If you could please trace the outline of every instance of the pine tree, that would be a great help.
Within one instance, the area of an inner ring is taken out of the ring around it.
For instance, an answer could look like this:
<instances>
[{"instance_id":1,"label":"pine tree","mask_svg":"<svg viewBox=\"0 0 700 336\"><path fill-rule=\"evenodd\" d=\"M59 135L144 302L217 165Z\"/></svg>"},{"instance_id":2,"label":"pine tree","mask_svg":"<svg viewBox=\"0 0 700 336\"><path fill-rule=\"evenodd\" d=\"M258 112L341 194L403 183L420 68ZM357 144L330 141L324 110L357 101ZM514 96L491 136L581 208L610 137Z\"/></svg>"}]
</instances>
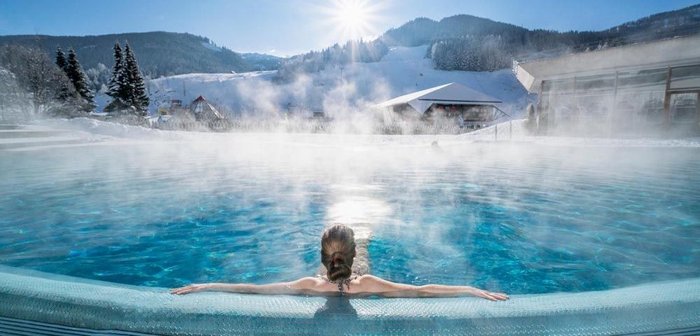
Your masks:
<instances>
[{"instance_id":1,"label":"pine tree","mask_svg":"<svg viewBox=\"0 0 700 336\"><path fill-rule=\"evenodd\" d=\"M127 103L134 107L142 113L148 109L149 99L145 89L145 85L142 77L140 73L136 59L128 43L125 46L125 73L129 89L129 93Z\"/></svg>"},{"instance_id":2,"label":"pine tree","mask_svg":"<svg viewBox=\"0 0 700 336\"><path fill-rule=\"evenodd\" d=\"M123 106L127 104L129 92L122 49L117 41L114 46L114 56L115 62L112 73L112 76L110 80L107 94L113 98L113 102L118 102L115 104Z\"/></svg>"},{"instance_id":3,"label":"pine tree","mask_svg":"<svg viewBox=\"0 0 700 336\"><path fill-rule=\"evenodd\" d=\"M66 80L67 76L67 66L68 64L65 55L60 47L57 47L55 63L61 71L60 70L60 74L56 74L54 80L58 87L58 89L55 98L60 101L65 102L72 100L77 97L77 93L74 88L70 80Z\"/></svg>"},{"instance_id":4,"label":"pine tree","mask_svg":"<svg viewBox=\"0 0 700 336\"><path fill-rule=\"evenodd\" d=\"M84 109L91 110L95 108L94 100L94 96L87 84L85 75L77 59L76 52L72 49L69 50L67 64L65 70L66 74L73 84L78 94L84 99L85 103Z\"/></svg>"},{"instance_id":5,"label":"pine tree","mask_svg":"<svg viewBox=\"0 0 700 336\"><path fill-rule=\"evenodd\" d=\"M67 62L64 54L60 47L58 47L56 53L56 64L59 68L65 72L67 67Z\"/></svg>"}]
</instances>

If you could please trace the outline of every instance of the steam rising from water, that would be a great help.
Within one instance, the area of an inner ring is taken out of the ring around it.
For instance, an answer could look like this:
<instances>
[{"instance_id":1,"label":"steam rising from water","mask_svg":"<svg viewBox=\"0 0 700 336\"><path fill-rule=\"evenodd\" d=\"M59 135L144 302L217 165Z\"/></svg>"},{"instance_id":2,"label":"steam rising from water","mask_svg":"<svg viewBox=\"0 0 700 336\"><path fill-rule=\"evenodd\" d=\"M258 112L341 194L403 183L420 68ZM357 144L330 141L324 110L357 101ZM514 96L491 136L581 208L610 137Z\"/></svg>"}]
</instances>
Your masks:
<instances>
[{"instance_id":1,"label":"steam rising from water","mask_svg":"<svg viewBox=\"0 0 700 336\"><path fill-rule=\"evenodd\" d=\"M698 148L600 147L561 146L551 143L482 143L469 141L462 136L440 136L438 149L431 146L434 136L407 137L309 134L190 134L174 132L167 139L138 142L107 141L99 145L47 150L0 152L0 175L2 224L0 228L0 263L127 283L165 287L201 281L265 282L287 280L314 274L319 264L319 245L322 228L336 221L374 232L369 249L373 273L394 280L419 284L431 282L458 284L468 283L518 293L603 289L656 280L698 276L700 214L694 205L700 200Z\"/></svg>"},{"instance_id":2,"label":"steam rising from water","mask_svg":"<svg viewBox=\"0 0 700 336\"><path fill-rule=\"evenodd\" d=\"M329 133L355 133L366 134L387 133L389 128L382 128L388 123L405 133L455 133L459 130L454 119L446 120L444 124L450 124L451 129L441 129L416 120L392 120L383 111L374 110L374 106L396 96L452 82L458 82L506 101L498 107L513 116L521 115L530 98L509 70L487 73L446 72L433 70L429 60L424 59L425 47L416 47L393 51L379 62L332 65L311 74L300 73L283 81L276 80L273 72L241 74L197 74L176 76L152 80L149 85L153 100L166 107L171 99L180 99L187 104L201 94L212 103L249 129L264 131L303 131L317 130L307 124L316 124L319 120L308 120L315 112L322 112L334 122L322 125L322 131ZM434 124L441 124L439 119Z\"/></svg>"}]
</instances>

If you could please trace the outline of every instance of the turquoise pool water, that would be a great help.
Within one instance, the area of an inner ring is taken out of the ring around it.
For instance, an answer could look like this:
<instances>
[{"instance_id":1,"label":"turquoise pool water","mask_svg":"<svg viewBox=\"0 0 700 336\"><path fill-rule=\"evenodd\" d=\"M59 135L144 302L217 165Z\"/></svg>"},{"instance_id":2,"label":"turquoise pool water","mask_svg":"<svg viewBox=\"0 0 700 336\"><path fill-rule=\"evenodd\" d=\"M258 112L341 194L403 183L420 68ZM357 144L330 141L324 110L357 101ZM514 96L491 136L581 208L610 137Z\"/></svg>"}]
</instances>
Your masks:
<instances>
[{"instance_id":1,"label":"turquoise pool water","mask_svg":"<svg viewBox=\"0 0 700 336\"><path fill-rule=\"evenodd\" d=\"M259 135L243 135L224 141L109 144L21 151L0 151L0 264L133 285L171 287L193 282L218 281L266 283L315 274L319 264L319 236L326 224L339 222L372 230L369 252L372 273L398 282L425 283L469 284L514 293L573 292L617 288L654 281L700 277L700 148L591 147L447 142L439 149L430 148L431 138L405 142L391 138L315 137L278 141Z\"/></svg>"}]
</instances>

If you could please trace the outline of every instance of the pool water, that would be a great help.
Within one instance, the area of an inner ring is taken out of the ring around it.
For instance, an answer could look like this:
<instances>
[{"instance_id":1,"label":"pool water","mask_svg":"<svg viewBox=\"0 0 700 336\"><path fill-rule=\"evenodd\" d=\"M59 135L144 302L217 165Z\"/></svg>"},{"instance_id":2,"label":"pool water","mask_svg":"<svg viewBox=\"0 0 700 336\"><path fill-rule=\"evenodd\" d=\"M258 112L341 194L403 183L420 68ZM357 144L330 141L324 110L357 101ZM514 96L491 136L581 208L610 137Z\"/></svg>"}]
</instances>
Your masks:
<instances>
[{"instance_id":1,"label":"pool water","mask_svg":"<svg viewBox=\"0 0 700 336\"><path fill-rule=\"evenodd\" d=\"M265 283L313 275L318 270L320 234L325 226L336 222L372 230L369 251L372 273L390 280L411 283L469 284L510 293L572 292L609 289L655 281L700 277L700 148L676 147L562 146L526 143L477 143L451 138L434 148L429 137L289 136L242 134L201 141L148 141L0 152L0 264L134 285L172 287L194 282L219 281Z\"/></svg>"}]
</instances>

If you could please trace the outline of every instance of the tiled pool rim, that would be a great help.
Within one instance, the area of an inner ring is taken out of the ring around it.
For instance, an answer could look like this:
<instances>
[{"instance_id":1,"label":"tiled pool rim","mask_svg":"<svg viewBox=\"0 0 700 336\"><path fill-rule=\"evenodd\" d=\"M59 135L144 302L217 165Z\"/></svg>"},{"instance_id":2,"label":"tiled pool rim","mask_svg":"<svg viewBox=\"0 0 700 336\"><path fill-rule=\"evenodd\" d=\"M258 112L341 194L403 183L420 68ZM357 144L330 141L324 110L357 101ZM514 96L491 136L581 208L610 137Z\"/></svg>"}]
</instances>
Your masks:
<instances>
[{"instance_id":1,"label":"tiled pool rim","mask_svg":"<svg viewBox=\"0 0 700 336\"><path fill-rule=\"evenodd\" d=\"M137 287L51 274L0 265L0 331L22 334L38 329L51 334L84 335L88 334L113 335L153 334L176 335L274 334L464 334L487 335L598 335L621 334L688 335L700 333L700 278L648 284L606 291L533 295L514 295L507 302L492 302L472 297L450 298L391 299L358 298L354 299L296 296L274 296L214 293L203 293L181 296L170 295L165 288Z\"/></svg>"}]
</instances>

